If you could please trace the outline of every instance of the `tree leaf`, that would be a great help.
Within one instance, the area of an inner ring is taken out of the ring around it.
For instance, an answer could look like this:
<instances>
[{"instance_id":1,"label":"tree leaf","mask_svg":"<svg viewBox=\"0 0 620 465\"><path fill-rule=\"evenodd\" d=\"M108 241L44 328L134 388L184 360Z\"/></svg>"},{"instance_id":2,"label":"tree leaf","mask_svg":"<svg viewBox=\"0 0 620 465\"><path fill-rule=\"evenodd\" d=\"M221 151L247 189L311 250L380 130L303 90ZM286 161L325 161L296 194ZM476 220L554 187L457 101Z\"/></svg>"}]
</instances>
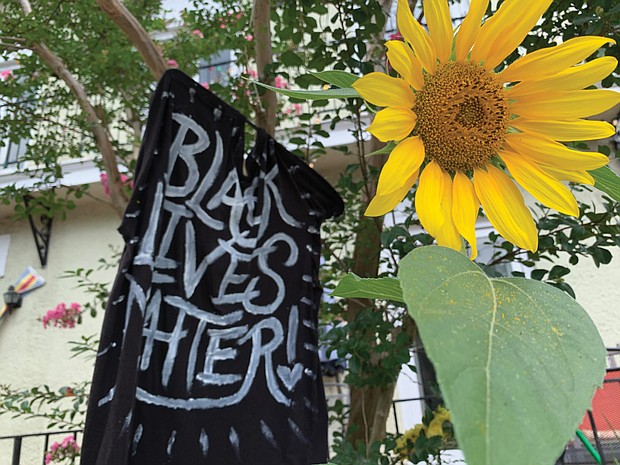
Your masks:
<instances>
[{"instance_id":1,"label":"tree leaf","mask_svg":"<svg viewBox=\"0 0 620 465\"><path fill-rule=\"evenodd\" d=\"M410 314L415 320L427 353L435 367L439 384L448 407L452 412L457 440L469 465L552 465L574 432L590 402L596 386L601 384L605 369L605 349L597 330L585 311L565 293L545 283L521 278L491 279L462 254L446 248L431 246L416 249L401 261L399 273L404 298Z\"/></svg>"},{"instance_id":2,"label":"tree leaf","mask_svg":"<svg viewBox=\"0 0 620 465\"><path fill-rule=\"evenodd\" d=\"M620 202L620 177L609 168L606 166L589 172L594 177L595 181L594 187L607 194L613 199Z\"/></svg>"},{"instance_id":3,"label":"tree leaf","mask_svg":"<svg viewBox=\"0 0 620 465\"><path fill-rule=\"evenodd\" d=\"M334 99L359 98L360 96L355 89L350 88L319 90L295 90L278 88L256 81L249 81L255 84L271 90L277 93L285 95L289 97L306 100L323 100Z\"/></svg>"},{"instance_id":4,"label":"tree leaf","mask_svg":"<svg viewBox=\"0 0 620 465\"><path fill-rule=\"evenodd\" d=\"M312 73L310 73L314 76L323 81L341 88L351 88L353 83L359 79L359 76L348 72L337 70L329 70L327 71Z\"/></svg>"},{"instance_id":5,"label":"tree leaf","mask_svg":"<svg viewBox=\"0 0 620 465\"><path fill-rule=\"evenodd\" d=\"M331 294L333 296L347 298L362 298L391 300L399 302L404 302L400 285L399 280L395 278L383 277L385 278L362 278L352 273L350 273L343 277Z\"/></svg>"},{"instance_id":6,"label":"tree leaf","mask_svg":"<svg viewBox=\"0 0 620 465\"><path fill-rule=\"evenodd\" d=\"M397 145L394 141L390 141L383 147L377 150L372 152L365 155L365 157L369 157L377 155L388 154L390 154Z\"/></svg>"}]
</instances>

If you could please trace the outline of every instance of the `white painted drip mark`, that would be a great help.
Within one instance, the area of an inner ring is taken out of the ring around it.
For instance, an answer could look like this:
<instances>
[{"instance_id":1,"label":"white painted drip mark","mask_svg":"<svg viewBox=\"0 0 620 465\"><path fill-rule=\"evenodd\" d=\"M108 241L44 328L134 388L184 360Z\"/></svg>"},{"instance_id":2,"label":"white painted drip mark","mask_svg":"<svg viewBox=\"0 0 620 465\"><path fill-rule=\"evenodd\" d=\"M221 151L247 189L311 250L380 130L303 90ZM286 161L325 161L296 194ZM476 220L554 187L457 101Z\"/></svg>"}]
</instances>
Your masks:
<instances>
[{"instance_id":1,"label":"white painted drip mark","mask_svg":"<svg viewBox=\"0 0 620 465\"><path fill-rule=\"evenodd\" d=\"M260 425L262 434L272 447L279 451L279 447L276 441L273 433L269 426L268 426L264 420L260 420Z\"/></svg>"},{"instance_id":2,"label":"white painted drip mark","mask_svg":"<svg viewBox=\"0 0 620 465\"><path fill-rule=\"evenodd\" d=\"M309 351L314 352L318 352L318 346L315 345L310 343L304 343L304 348Z\"/></svg>"},{"instance_id":3,"label":"white painted drip mark","mask_svg":"<svg viewBox=\"0 0 620 465\"><path fill-rule=\"evenodd\" d=\"M199 438L199 442L202 453L205 458L208 456L209 448L209 439L204 429L201 429L200 437Z\"/></svg>"},{"instance_id":4,"label":"white painted drip mark","mask_svg":"<svg viewBox=\"0 0 620 465\"><path fill-rule=\"evenodd\" d=\"M104 355L111 349L115 348L118 345L114 342L113 342L99 352L97 353L97 357L103 356Z\"/></svg>"},{"instance_id":5,"label":"white painted drip mark","mask_svg":"<svg viewBox=\"0 0 620 465\"><path fill-rule=\"evenodd\" d=\"M98 407L100 407L108 403L113 399L115 390L115 387L112 387L105 396L98 401Z\"/></svg>"},{"instance_id":6,"label":"white painted drip mark","mask_svg":"<svg viewBox=\"0 0 620 465\"><path fill-rule=\"evenodd\" d=\"M229 439L230 443L232 446L236 457L239 462L241 462L240 449L240 442L238 434L235 429L232 427L230 428Z\"/></svg>"},{"instance_id":7,"label":"white painted drip mark","mask_svg":"<svg viewBox=\"0 0 620 465\"><path fill-rule=\"evenodd\" d=\"M303 326L304 326L312 330L316 330L317 329L315 324L313 321L309 320L303 320L302 322Z\"/></svg>"},{"instance_id":8,"label":"white painted drip mark","mask_svg":"<svg viewBox=\"0 0 620 465\"><path fill-rule=\"evenodd\" d=\"M132 416L132 411L130 410L125 419L123 425L121 432L123 433L126 432L131 424Z\"/></svg>"},{"instance_id":9,"label":"white painted drip mark","mask_svg":"<svg viewBox=\"0 0 620 465\"><path fill-rule=\"evenodd\" d=\"M131 452L132 456L135 456L137 452L138 445L141 439L143 432L143 428L142 424L139 424L136 428L133 438L132 443Z\"/></svg>"},{"instance_id":10,"label":"white painted drip mark","mask_svg":"<svg viewBox=\"0 0 620 465\"><path fill-rule=\"evenodd\" d=\"M172 456L173 448L174 444L176 440L177 431L173 430L168 441L166 451L169 458Z\"/></svg>"},{"instance_id":11,"label":"white painted drip mark","mask_svg":"<svg viewBox=\"0 0 620 465\"><path fill-rule=\"evenodd\" d=\"M291 430L298 439L303 443L307 445L310 445L310 443L306 437L304 435L302 431L296 423L290 418L288 418L288 423Z\"/></svg>"}]
</instances>

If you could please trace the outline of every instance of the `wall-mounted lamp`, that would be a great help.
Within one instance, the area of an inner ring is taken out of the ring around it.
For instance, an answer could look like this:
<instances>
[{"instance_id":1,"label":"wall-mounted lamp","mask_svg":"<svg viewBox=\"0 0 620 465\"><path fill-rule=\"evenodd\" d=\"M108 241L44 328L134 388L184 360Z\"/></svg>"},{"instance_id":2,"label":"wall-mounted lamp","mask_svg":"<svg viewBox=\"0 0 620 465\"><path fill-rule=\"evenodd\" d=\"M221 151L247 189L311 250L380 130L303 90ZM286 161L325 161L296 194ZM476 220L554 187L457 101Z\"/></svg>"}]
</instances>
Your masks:
<instances>
[{"instance_id":1,"label":"wall-mounted lamp","mask_svg":"<svg viewBox=\"0 0 620 465\"><path fill-rule=\"evenodd\" d=\"M6 293L3 294L4 300L10 315L13 309L20 308L22 303L22 296L17 292L15 290L14 286L10 285Z\"/></svg>"}]
</instances>

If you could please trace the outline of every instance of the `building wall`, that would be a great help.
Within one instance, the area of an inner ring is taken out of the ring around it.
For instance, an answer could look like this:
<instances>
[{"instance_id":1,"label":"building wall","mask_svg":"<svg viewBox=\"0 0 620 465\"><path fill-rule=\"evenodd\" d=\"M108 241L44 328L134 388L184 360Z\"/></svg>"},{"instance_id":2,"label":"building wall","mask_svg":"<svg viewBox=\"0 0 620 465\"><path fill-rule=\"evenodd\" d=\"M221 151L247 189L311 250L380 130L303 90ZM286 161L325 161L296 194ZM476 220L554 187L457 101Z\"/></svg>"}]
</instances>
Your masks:
<instances>
[{"instance_id":1,"label":"building wall","mask_svg":"<svg viewBox=\"0 0 620 465\"><path fill-rule=\"evenodd\" d=\"M0 289L3 293L19 276L27 266L33 266L47 281L45 285L24 296L22 307L5 316L0 322L0 384L9 384L15 388L29 388L36 385L47 384L53 389L90 379L93 362L82 357L71 358L69 341L79 340L80 336L97 334L100 330L102 311L95 319L85 315L82 324L74 329L44 328L38 319L60 302L84 302L91 297L75 288L76 280L60 278L66 271L81 268L97 268L99 259L110 255L110 243L120 250L122 240L116 229L120 219L108 205L91 198L85 198L79 202L78 208L69 212L66 220L55 219L52 227L51 247L46 268L41 267L28 220L14 220L10 209L6 207L0 211L0 234L10 234L11 238L5 274L0 280ZM1 415L0 420L0 436L47 431L45 421L13 419L8 415ZM21 463L36 464L41 458L33 459L27 454L36 446L34 442L25 440ZM10 442L0 440L0 465L10 464ZM116 273L115 269L93 272L93 279L111 282ZM101 198L105 198L99 186L95 186L92 193Z\"/></svg>"}]
</instances>

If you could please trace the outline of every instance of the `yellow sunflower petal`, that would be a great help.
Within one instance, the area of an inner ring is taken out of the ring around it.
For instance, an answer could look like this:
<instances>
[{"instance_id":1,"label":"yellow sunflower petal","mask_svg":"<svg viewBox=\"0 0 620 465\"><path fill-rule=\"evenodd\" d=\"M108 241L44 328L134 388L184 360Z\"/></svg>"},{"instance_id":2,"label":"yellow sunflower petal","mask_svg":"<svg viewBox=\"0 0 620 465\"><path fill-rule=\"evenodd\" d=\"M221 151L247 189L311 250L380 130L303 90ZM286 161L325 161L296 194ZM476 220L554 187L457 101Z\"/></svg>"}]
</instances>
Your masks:
<instances>
[{"instance_id":1,"label":"yellow sunflower petal","mask_svg":"<svg viewBox=\"0 0 620 465\"><path fill-rule=\"evenodd\" d=\"M485 69L492 69L502 62L524 39L550 5L553 0L506 0L492 17L487 20L481 28L472 50L471 61L475 63L484 62Z\"/></svg>"},{"instance_id":2,"label":"yellow sunflower petal","mask_svg":"<svg viewBox=\"0 0 620 465\"><path fill-rule=\"evenodd\" d=\"M372 134L381 141L385 142L393 140L399 141L408 136L414 128L416 121L416 115L410 110L405 108L389 107L378 112L375 116L371 124L366 130Z\"/></svg>"},{"instance_id":3,"label":"yellow sunflower petal","mask_svg":"<svg viewBox=\"0 0 620 465\"><path fill-rule=\"evenodd\" d=\"M415 19L411 11L407 0L398 0L397 13L397 21L398 29L406 41L410 44L423 67L432 74L436 68L436 53L433 45L427 33L419 23Z\"/></svg>"},{"instance_id":4,"label":"yellow sunflower petal","mask_svg":"<svg viewBox=\"0 0 620 465\"><path fill-rule=\"evenodd\" d=\"M532 76L542 77L552 75L562 71L582 61L594 52L607 43L616 43L613 39L604 37L590 36L583 36L570 39L558 45L538 50L530 53L518 59L499 74L504 82L528 80Z\"/></svg>"},{"instance_id":5,"label":"yellow sunflower petal","mask_svg":"<svg viewBox=\"0 0 620 465\"><path fill-rule=\"evenodd\" d=\"M437 57L441 62L447 62L450 56L451 52L453 36L453 30L449 6L447 0L426 0L424 3L424 13L427 22L431 40L434 45Z\"/></svg>"},{"instance_id":6,"label":"yellow sunflower petal","mask_svg":"<svg viewBox=\"0 0 620 465\"><path fill-rule=\"evenodd\" d=\"M464 61L469 53L480 31L481 22L488 7L489 0L472 0L470 3L470 8L465 18L461 24L456 35L456 61Z\"/></svg>"},{"instance_id":7,"label":"yellow sunflower petal","mask_svg":"<svg viewBox=\"0 0 620 465\"><path fill-rule=\"evenodd\" d=\"M422 141L418 136L408 138L399 143L392 151L380 174L377 189L377 194L383 196L391 193L399 189L404 185L411 174L418 171L424 159L424 146Z\"/></svg>"},{"instance_id":8,"label":"yellow sunflower petal","mask_svg":"<svg viewBox=\"0 0 620 465\"><path fill-rule=\"evenodd\" d=\"M394 106L406 108L412 108L415 102L415 97L408 84L405 80L391 77L383 73L377 72L372 72L362 77L353 83L352 87L358 92L363 99L372 104L382 107L387 107Z\"/></svg>"},{"instance_id":9,"label":"yellow sunflower petal","mask_svg":"<svg viewBox=\"0 0 620 465\"><path fill-rule=\"evenodd\" d=\"M578 216L579 212L579 208L576 200L574 196L566 186L556 179L542 170L535 164L528 161L526 157L521 157L513 153L503 151L499 153L501 158L505 163L509 171L514 178L522 187L543 204L560 212L569 215Z\"/></svg>"},{"instance_id":10,"label":"yellow sunflower petal","mask_svg":"<svg viewBox=\"0 0 620 465\"><path fill-rule=\"evenodd\" d=\"M613 57L608 56L596 59L582 65L572 67L558 73L539 80L531 80L523 81L507 91L509 98L518 99L528 94L535 93L546 92L569 91L583 89L597 83L609 75L617 66L617 60Z\"/></svg>"},{"instance_id":11,"label":"yellow sunflower petal","mask_svg":"<svg viewBox=\"0 0 620 465\"><path fill-rule=\"evenodd\" d=\"M472 248L471 257L472 261L476 258L477 254L476 234L475 229L480 203L475 192L474 186L467 176L460 172L456 172L453 182L453 195L452 218L458 231L468 242Z\"/></svg>"},{"instance_id":12,"label":"yellow sunflower petal","mask_svg":"<svg viewBox=\"0 0 620 465\"><path fill-rule=\"evenodd\" d=\"M452 218L453 204L453 183L449 173L442 170L442 175L444 179L443 186L444 188L441 196L440 207L443 223L435 236L438 245L448 247L455 250L460 251L462 247L461 235L459 233Z\"/></svg>"},{"instance_id":13,"label":"yellow sunflower petal","mask_svg":"<svg viewBox=\"0 0 620 465\"><path fill-rule=\"evenodd\" d=\"M416 171L410 176L400 188L386 195L376 195L369 204L365 212L365 216L375 217L384 215L394 209L405 197L417 179L420 171Z\"/></svg>"},{"instance_id":14,"label":"yellow sunflower petal","mask_svg":"<svg viewBox=\"0 0 620 465\"><path fill-rule=\"evenodd\" d=\"M557 141L581 141L603 139L611 137L615 132L614 126L607 122L603 121L586 120L562 121L529 120L524 118L518 118L509 122L512 126L524 132L532 132L540 134Z\"/></svg>"},{"instance_id":15,"label":"yellow sunflower petal","mask_svg":"<svg viewBox=\"0 0 620 465\"><path fill-rule=\"evenodd\" d=\"M524 96L511 106L511 113L531 119L548 119L571 120L599 114L620 103L620 93L613 90L582 90L567 92L543 92Z\"/></svg>"},{"instance_id":16,"label":"yellow sunflower petal","mask_svg":"<svg viewBox=\"0 0 620 465\"><path fill-rule=\"evenodd\" d=\"M525 203L519 190L512 180L499 169L491 165L487 165L485 169L474 169L474 184L476 193L489 220L501 236L519 247L532 251L536 251L538 247L538 239L537 230L531 214Z\"/></svg>"},{"instance_id":17,"label":"yellow sunflower petal","mask_svg":"<svg viewBox=\"0 0 620 465\"><path fill-rule=\"evenodd\" d=\"M388 60L391 65L414 89L419 90L424 86L424 80L421 65L411 49L407 44L399 40L392 40L385 43L388 50L387 55Z\"/></svg>"},{"instance_id":18,"label":"yellow sunflower petal","mask_svg":"<svg viewBox=\"0 0 620 465\"><path fill-rule=\"evenodd\" d=\"M433 237L437 237L440 230L443 225L443 215L441 209L441 202L443 197L444 185L444 177L442 168L435 162L431 161L423 170L420 176L419 185L415 197L415 206L418 217L422 225Z\"/></svg>"},{"instance_id":19,"label":"yellow sunflower petal","mask_svg":"<svg viewBox=\"0 0 620 465\"><path fill-rule=\"evenodd\" d=\"M585 184L594 186L595 182L594 178L586 171L572 170L567 170L555 167L541 165L540 168L544 171L560 181L565 181L576 182L581 184Z\"/></svg>"},{"instance_id":20,"label":"yellow sunflower petal","mask_svg":"<svg viewBox=\"0 0 620 465\"><path fill-rule=\"evenodd\" d=\"M606 165L609 161L608 157L602 154L595 152L583 152L571 149L560 143L541 135L533 133L510 133L505 136L505 142L512 152L519 154L523 154L535 162L541 164L548 166L571 170L591 170L599 168Z\"/></svg>"}]
</instances>

